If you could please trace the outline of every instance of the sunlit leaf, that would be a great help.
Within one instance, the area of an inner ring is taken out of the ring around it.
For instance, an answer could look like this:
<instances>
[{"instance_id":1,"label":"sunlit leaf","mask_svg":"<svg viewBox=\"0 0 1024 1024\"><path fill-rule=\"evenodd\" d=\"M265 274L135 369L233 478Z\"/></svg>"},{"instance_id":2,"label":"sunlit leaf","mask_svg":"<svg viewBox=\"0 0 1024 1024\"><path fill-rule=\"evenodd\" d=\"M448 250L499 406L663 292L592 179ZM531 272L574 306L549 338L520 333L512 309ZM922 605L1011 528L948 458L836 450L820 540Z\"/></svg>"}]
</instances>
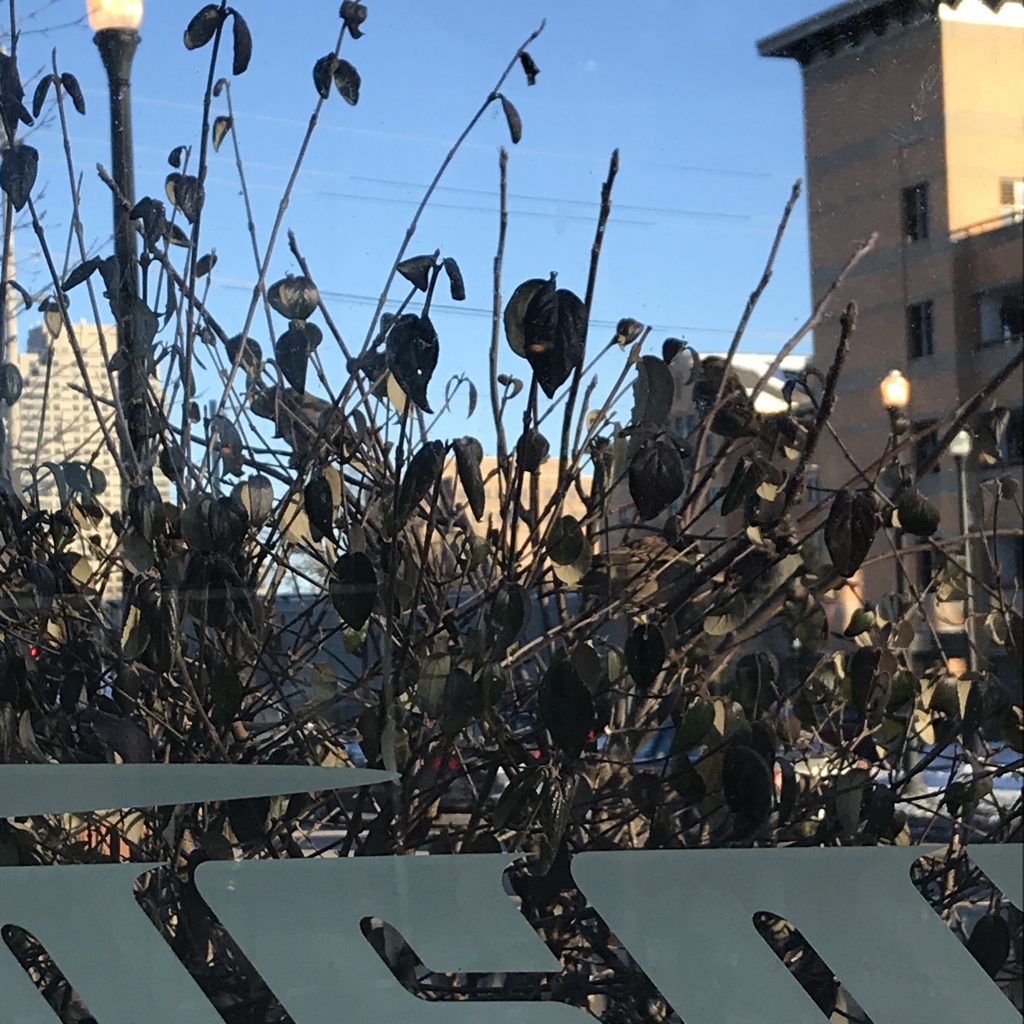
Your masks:
<instances>
[{"instance_id":1,"label":"sunlit leaf","mask_svg":"<svg viewBox=\"0 0 1024 1024\"><path fill-rule=\"evenodd\" d=\"M212 140L215 151L218 151L224 139L232 127L232 118L229 116L218 116L214 121L212 129Z\"/></svg>"},{"instance_id":2,"label":"sunlit leaf","mask_svg":"<svg viewBox=\"0 0 1024 1024\"><path fill-rule=\"evenodd\" d=\"M192 175L172 173L165 180L165 189L169 200L184 216L190 224L194 224L199 217L205 198L205 190L198 178Z\"/></svg>"}]
</instances>

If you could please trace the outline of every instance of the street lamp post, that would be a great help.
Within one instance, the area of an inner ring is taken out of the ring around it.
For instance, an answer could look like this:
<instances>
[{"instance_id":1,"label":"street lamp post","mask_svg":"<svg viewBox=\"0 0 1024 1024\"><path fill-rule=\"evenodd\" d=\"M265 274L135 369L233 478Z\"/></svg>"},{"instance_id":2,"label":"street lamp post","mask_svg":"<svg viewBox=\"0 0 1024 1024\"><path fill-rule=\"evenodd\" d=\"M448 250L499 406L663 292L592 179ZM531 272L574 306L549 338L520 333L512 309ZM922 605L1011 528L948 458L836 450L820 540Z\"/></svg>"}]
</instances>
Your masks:
<instances>
[{"instance_id":1,"label":"street lamp post","mask_svg":"<svg viewBox=\"0 0 1024 1024\"><path fill-rule=\"evenodd\" d=\"M891 434L890 441L895 446L898 436L906 431L907 425L904 412L910 401L911 393L910 380L897 369L893 369L880 381L880 394L882 403L889 413ZM907 593L907 583L900 556L902 545L902 529L898 529L896 535L895 543L896 551L896 571L897 591L901 605L905 604Z\"/></svg>"},{"instance_id":2,"label":"street lamp post","mask_svg":"<svg viewBox=\"0 0 1024 1024\"><path fill-rule=\"evenodd\" d=\"M961 429L951 441L949 449L954 458L957 474L959 521L959 531L964 540L964 565L965 577L964 620L968 665L971 672L977 671L978 660L972 616L974 609L973 557L970 530L966 468L966 461L972 451L972 435L967 429Z\"/></svg>"},{"instance_id":3,"label":"street lamp post","mask_svg":"<svg viewBox=\"0 0 1024 1024\"><path fill-rule=\"evenodd\" d=\"M897 369L893 369L880 381L880 395L883 406L887 409L890 420L890 444L895 447L899 436L905 432L909 426L904 412L910 402L911 386L909 379ZM901 757L904 778L911 778L911 784L907 792L913 794L920 791L920 779L912 774L918 761L916 737L912 733L910 719ZM909 604L909 597L906 576L902 566L901 555L903 532L899 527L895 535L896 576L899 610L900 615L905 613ZM899 461L897 456L895 462L898 467Z\"/></svg>"},{"instance_id":4,"label":"street lamp post","mask_svg":"<svg viewBox=\"0 0 1024 1024\"><path fill-rule=\"evenodd\" d=\"M123 361L118 388L130 431L134 416L139 414L145 395L146 366L141 354L134 350L132 326L132 308L138 291L136 238L128 214L135 202L130 81L132 63L140 38L138 32L143 17L143 0L87 0L88 16L108 79L110 106L112 176L118 191L113 198L114 251L119 271L119 289L115 299L117 327L117 346ZM128 457L126 467L137 461Z\"/></svg>"}]
</instances>

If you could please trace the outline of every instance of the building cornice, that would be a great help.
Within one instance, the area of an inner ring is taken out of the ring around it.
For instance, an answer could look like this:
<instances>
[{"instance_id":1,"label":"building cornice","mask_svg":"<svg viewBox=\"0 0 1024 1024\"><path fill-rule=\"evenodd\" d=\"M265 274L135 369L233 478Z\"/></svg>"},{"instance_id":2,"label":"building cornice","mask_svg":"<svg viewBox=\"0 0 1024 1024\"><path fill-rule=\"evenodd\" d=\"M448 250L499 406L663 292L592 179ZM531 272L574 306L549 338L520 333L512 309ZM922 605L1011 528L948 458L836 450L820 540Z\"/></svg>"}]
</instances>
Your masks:
<instances>
[{"instance_id":1,"label":"building cornice","mask_svg":"<svg viewBox=\"0 0 1024 1024\"><path fill-rule=\"evenodd\" d=\"M804 66L819 56L830 56L849 46L857 45L873 36L880 37L893 28L917 22L937 19L944 0L846 0L759 41L757 46L760 56L792 58ZM991 12L997 12L1007 0L980 0ZM956 9L966 0L945 0L945 6Z\"/></svg>"}]
</instances>

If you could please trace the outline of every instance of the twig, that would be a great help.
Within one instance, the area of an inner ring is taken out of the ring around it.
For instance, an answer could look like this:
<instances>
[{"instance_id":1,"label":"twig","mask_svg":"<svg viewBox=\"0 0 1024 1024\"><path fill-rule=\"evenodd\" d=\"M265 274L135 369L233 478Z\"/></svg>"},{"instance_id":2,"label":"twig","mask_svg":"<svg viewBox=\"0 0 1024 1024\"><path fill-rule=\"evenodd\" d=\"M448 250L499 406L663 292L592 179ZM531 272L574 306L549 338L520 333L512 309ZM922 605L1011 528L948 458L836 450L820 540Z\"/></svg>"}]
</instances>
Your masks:
<instances>
[{"instance_id":1,"label":"twig","mask_svg":"<svg viewBox=\"0 0 1024 1024\"><path fill-rule=\"evenodd\" d=\"M727 353L722 375L710 413L705 417L699 434L694 456L694 475L698 472L703 462L708 432L721 407L733 360L750 319L761 297L771 280L775 261L791 215L802 191L802 179L797 179L791 189L791 193L782 213L760 280L749 296ZM756 396L756 391L751 400Z\"/></svg>"},{"instance_id":2,"label":"twig","mask_svg":"<svg viewBox=\"0 0 1024 1024\"><path fill-rule=\"evenodd\" d=\"M585 353L602 247L611 209L611 194L619 167L619 152L616 148L611 155L608 172L601 190L601 203L591 251L587 284L584 302L584 317L580 359L574 369L563 418L560 449L557 493L563 497L566 490L566 474L569 452L572 418L583 369L583 358Z\"/></svg>"},{"instance_id":3,"label":"twig","mask_svg":"<svg viewBox=\"0 0 1024 1024\"><path fill-rule=\"evenodd\" d=\"M755 386L749 400L753 403L786 358L803 338L821 322L836 292L856 266L873 250L877 240L877 233L872 233L869 239L857 247L826 291L815 305L811 315L792 337L784 345Z\"/></svg>"},{"instance_id":4,"label":"twig","mask_svg":"<svg viewBox=\"0 0 1024 1024\"><path fill-rule=\"evenodd\" d=\"M800 495L807 468L814 454L823 429L830 419L835 406L839 379L849 352L850 339L856 327L857 305L850 301L840 319L840 335L835 355L827 376L822 398L816 418L801 452L797 467L787 484L784 505L784 513Z\"/></svg>"},{"instance_id":5,"label":"twig","mask_svg":"<svg viewBox=\"0 0 1024 1024\"><path fill-rule=\"evenodd\" d=\"M499 227L497 247L493 263L493 290L492 327L489 354L489 378L492 412L496 430L498 463L502 466L507 456L507 442L498 396L498 361L502 312L502 272L508 220L507 197L507 175L508 153L502 146L499 151Z\"/></svg>"},{"instance_id":6,"label":"twig","mask_svg":"<svg viewBox=\"0 0 1024 1024\"><path fill-rule=\"evenodd\" d=\"M361 354L368 350L374 338L379 320L388 298L397 270L417 229L419 221L433 194L452 161L464 142L488 108L497 98L503 84L519 60L519 54L529 46L544 30L547 21L542 21L539 27L531 33L517 49L491 91L448 151L427 188L414 213L392 265L368 327Z\"/></svg>"}]
</instances>

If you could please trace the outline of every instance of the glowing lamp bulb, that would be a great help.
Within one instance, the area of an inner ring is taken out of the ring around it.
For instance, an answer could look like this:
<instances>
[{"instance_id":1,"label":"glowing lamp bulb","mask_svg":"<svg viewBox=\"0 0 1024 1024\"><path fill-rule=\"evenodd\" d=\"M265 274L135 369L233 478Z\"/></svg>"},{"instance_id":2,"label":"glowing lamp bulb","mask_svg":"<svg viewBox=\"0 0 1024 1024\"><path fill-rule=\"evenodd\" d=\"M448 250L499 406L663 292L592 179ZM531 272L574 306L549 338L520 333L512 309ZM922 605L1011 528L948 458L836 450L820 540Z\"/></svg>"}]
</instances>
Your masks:
<instances>
[{"instance_id":1,"label":"glowing lamp bulb","mask_svg":"<svg viewBox=\"0 0 1024 1024\"><path fill-rule=\"evenodd\" d=\"M897 369L893 369L880 381L880 391L882 403L886 408L894 410L902 410L909 404L911 389L910 381Z\"/></svg>"},{"instance_id":2,"label":"glowing lamp bulb","mask_svg":"<svg viewBox=\"0 0 1024 1024\"><path fill-rule=\"evenodd\" d=\"M141 25L143 17L143 0L87 0L87 7L89 23L94 32L112 29L137 31Z\"/></svg>"}]
</instances>

